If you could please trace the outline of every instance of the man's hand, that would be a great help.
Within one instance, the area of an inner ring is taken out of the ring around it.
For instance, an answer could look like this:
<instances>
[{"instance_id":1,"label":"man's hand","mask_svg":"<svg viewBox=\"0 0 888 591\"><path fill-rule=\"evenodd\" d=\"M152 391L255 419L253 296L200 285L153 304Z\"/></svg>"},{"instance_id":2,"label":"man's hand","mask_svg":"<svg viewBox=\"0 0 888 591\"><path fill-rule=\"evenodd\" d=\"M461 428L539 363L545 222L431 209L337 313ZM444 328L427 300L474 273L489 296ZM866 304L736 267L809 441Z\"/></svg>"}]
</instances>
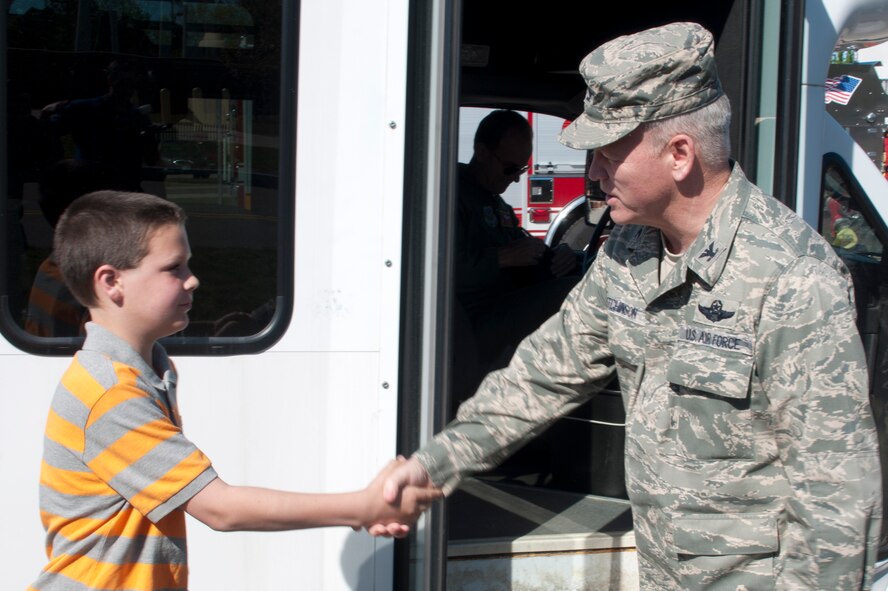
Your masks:
<instances>
[{"instance_id":1,"label":"man's hand","mask_svg":"<svg viewBox=\"0 0 888 591\"><path fill-rule=\"evenodd\" d=\"M552 274L556 277L562 277L576 270L578 263L576 252L566 244L562 243L552 251L552 257L550 267Z\"/></svg>"},{"instance_id":2,"label":"man's hand","mask_svg":"<svg viewBox=\"0 0 888 591\"><path fill-rule=\"evenodd\" d=\"M497 253L498 261L499 268L513 267L532 266L537 264L545 254L547 247L543 241L535 237L527 236L527 237L512 241L500 248Z\"/></svg>"},{"instance_id":3,"label":"man's hand","mask_svg":"<svg viewBox=\"0 0 888 591\"><path fill-rule=\"evenodd\" d=\"M416 459L398 458L381 472L369 487L377 490L381 493L379 499L394 510L401 509L413 517L408 522L380 520L368 526L367 530L371 535L386 537L405 537L409 528L404 526L413 523L432 502L442 496L442 492L433 486L425 469ZM376 484L381 484L381 490L376 488Z\"/></svg>"},{"instance_id":4,"label":"man's hand","mask_svg":"<svg viewBox=\"0 0 888 591\"><path fill-rule=\"evenodd\" d=\"M424 468L414 459L407 460L401 457L388 464L368 486L367 491L371 508L369 513L370 519L365 525L370 535L401 538L409 532L409 526L436 500L442 496L441 490L433 486Z\"/></svg>"}]
</instances>

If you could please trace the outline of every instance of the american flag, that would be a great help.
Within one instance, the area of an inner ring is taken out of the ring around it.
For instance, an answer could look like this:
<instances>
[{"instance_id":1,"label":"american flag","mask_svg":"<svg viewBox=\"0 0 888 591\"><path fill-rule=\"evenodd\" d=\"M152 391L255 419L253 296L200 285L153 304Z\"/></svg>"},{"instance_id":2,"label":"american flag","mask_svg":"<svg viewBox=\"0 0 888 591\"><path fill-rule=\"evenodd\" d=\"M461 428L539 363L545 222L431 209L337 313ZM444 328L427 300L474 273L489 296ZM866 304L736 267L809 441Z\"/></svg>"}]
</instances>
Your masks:
<instances>
[{"instance_id":1,"label":"american flag","mask_svg":"<svg viewBox=\"0 0 888 591\"><path fill-rule=\"evenodd\" d=\"M825 85L826 90L825 97L825 103L835 102L843 105L847 105L862 79L848 75L841 76L827 79Z\"/></svg>"}]
</instances>

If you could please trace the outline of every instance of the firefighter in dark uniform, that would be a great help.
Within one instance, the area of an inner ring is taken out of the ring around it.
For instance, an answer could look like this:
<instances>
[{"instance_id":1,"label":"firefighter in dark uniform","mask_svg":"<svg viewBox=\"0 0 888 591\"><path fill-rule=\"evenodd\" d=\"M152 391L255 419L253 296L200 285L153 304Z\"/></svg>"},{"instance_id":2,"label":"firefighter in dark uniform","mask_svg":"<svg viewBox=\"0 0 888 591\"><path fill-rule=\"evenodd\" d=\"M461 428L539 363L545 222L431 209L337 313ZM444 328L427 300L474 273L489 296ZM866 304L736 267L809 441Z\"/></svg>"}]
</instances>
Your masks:
<instances>
[{"instance_id":1,"label":"firefighter in dark uniform","mask_svg":"<svg viewBox=\"0 0 888 591\"><path fill-rule=\"evenodd\" d=\"M499 196L528 169L527 163L532 151L532 130L527 120L516 111L500 110L492 112L481 121L475 135L473 156L468 164L458 164L458 204L456 225L455 288L458 316L469 325L457 331L457 354L469 352L477 356L477 365L467 358L459 361L460 373L467 383L460 389L471 395L484 373L505 365L519 342L556 311L567 294L579 279L576 253L566 245L552 250L521 227L512 207ZM473 364L475 371L467 371L467 364ZM467 347L466 338L474 341Z\"/></svg>"}]
</instances>

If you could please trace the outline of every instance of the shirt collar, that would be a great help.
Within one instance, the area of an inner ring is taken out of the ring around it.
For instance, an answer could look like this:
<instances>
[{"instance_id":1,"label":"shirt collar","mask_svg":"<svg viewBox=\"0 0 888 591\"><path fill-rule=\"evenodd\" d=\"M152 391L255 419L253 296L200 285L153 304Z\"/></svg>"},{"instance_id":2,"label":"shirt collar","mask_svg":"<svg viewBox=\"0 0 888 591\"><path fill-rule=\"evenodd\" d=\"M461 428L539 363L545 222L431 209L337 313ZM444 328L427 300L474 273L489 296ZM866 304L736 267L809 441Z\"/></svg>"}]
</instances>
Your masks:
<instances>
[{"instance_id":1,"label":"shirt collar","mask_svg":"<svg viewBox=\"0 0 888 591\"><path fill-rule=\"evenodd\" d=\"M141 378L149 383L160 391L165 391L169 389L169 384L175 384L176 380L175 372L171 361L162 345L154 343L152 357L157 370L151 367L127 342L107 329L94 322L87 322L85 326L86 330L86 338L81 350L97 352L108 356L114 360L130 366L137 370Z\"/></svg>"}]
</instances>

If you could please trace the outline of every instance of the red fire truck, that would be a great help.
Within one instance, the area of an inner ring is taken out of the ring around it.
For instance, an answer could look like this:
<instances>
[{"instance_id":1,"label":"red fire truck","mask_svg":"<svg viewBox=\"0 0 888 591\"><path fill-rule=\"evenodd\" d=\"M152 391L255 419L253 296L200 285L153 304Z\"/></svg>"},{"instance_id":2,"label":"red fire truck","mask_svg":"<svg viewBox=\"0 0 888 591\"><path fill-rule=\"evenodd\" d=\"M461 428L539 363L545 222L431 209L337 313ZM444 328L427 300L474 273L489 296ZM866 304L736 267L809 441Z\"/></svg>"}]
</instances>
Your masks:
<instances>
[{"instance_id":1,"label":"red fire truck","mask_svg":"<svg viewBox=\"0 0 888 591\"><path fill-rule=\"evenodd\" d=\"M566 147L558 142L557 137L561 129L570 121L544 114L528 113L528 119L534 129L534 142L530 165L528 182L526 219L523 225L534 235L544 238L552 223L564 208L578 197L583 196L586 190L585 176L586 164L586 153Z\"/></svg>"}]
</instances>

